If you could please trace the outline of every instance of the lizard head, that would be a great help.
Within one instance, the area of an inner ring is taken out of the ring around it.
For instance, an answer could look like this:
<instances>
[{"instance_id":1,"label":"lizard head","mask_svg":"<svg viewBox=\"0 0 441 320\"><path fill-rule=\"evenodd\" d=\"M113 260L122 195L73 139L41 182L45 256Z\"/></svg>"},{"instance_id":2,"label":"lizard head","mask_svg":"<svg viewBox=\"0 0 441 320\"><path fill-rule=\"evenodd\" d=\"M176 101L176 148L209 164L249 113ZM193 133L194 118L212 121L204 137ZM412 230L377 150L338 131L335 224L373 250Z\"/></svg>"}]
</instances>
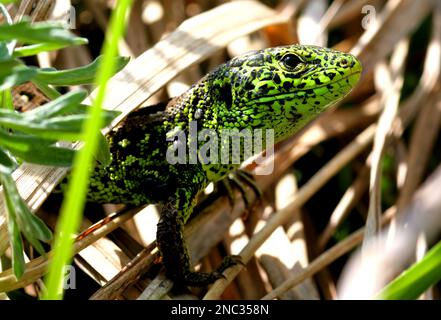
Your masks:
<instances>
[{"instance_id":1,"label":"lizard head","mask_svg":"<svg viewBox=\"0 0 441 320\"><path fill-rule=\"evenodd\" d=\"M289 46L270 48L253 52L234 58L218 69L217 73L221 72L224 76L215 78L214 85L220 88L220 99L224 105L219 116L223 127L274 129L276 139L279 140L292 134L317 115L348 94L358 81L362 70L361 64L353 55L315 46L293 45Z\"/></svg>"}]
</instances>

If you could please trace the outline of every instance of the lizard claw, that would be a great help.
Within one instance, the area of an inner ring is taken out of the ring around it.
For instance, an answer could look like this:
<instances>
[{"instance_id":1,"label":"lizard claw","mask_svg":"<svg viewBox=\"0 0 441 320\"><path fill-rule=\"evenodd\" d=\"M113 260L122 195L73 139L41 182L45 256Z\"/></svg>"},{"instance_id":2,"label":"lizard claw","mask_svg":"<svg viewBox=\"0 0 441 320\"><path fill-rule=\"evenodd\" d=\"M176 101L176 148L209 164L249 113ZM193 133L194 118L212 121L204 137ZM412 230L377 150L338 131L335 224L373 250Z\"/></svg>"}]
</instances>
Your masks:
<instances>
[{"instance_id":1,"label":"lizard claw","mask_svg":"<svg viewBox=\"0 0 441 320\"><path fill-rule=\"evenodd\" d=\"M229 174L227 178L223 179L222 182L223 186L226 191L231 205L234 206L235 204L235 198L233 190L233 185L238 188L245 204L245 208L248 210L252 208L253 202L247 195L247 186L251 187L254 192L256 196L257 201L262 201L263 195L262 191L255 181L253 175L245 171L241 170L237 170L237 171Z\"/></svg>"},{"instance_id":2,"label":"lizard claw","mask_svg":"<svg viewBox=\"0 0 441 320\"><path fill-rule=\"evenodd\" d=\"M239 265L245 265L242 260L242 257L238 255L229 255L224 258L221 264L217 269L216 272L221 273L222 273L229 268L235 265L241 264Z\"/></svg>"}]
</instances>

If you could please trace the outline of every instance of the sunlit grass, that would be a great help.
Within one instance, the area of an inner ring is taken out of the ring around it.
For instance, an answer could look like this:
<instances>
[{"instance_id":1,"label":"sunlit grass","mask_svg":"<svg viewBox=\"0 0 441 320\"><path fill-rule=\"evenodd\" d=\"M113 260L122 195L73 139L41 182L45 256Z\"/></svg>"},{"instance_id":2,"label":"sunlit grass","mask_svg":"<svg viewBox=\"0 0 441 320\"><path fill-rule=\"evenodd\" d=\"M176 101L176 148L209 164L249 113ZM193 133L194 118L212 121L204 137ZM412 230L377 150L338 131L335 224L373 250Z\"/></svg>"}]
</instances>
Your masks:
<instances>
[{"instance_id":1,"label":"sunlit grass","mask_svg":"<svg viewBox=\"0 0 441 320\"><path fill-rule=\"evenodd\" d=\"M441 280L441 241L427 253L422 260L412 266L395 279L382 290L377 296L378 299L384 299L391 300L398 299L405 300L416 299L433 285Z\"/></svg>"},{"instance_id":2,"label":"sunlit grass","mask_svg":"<svg viewBox=\"0 0 441 320\"><path fill-rule=\"evenodd\" d=\"M54 256L50 264L48 274L46 278L46 290L41 298L45 299L61 299L63 296L63 287L65 266L70 263L73 250L74 234L78 229L81 220L84 207L90 174L89 169L94 161L94 157L99 141L99 131L102 120L101 115L106 89L107 82L112 75L116 65L114 57L116 56L118 43L124 32L128 13L132 3L132 0L120 0L117 4L116 8L112 15L103 51L104 56L98 72L96 82L99 86L92 108L90 108L90 117L85 124L84 131L84 147L77 154L74 161L71 180L70 180L61 209L60 218L56 230L53 246Z\"/></svg>"}]
</instances>

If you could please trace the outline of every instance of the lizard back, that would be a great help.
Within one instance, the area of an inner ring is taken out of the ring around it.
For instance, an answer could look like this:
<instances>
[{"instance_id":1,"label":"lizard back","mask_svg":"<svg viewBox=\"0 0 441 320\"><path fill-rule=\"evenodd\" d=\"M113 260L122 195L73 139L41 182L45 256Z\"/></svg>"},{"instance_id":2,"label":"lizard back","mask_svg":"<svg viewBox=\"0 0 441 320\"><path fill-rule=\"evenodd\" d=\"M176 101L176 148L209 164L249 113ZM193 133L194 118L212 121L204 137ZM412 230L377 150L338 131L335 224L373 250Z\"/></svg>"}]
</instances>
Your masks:
<instances>
[{"instance_id":1,"label":"lizard back","mask_svg":"<svg viewBox=\"0 0 441 320\"><path fill-rule=\"evenodd\" d=\"M141 108L129 114L127 118L115 129L107 135L112 158L111 165L107 166L97 165L91 177L89 196L94 202L109 203L122 203L135 205L157 203L167 199L173 191L176 184L178 169L167 162L166 157L167 146L165 140L166 130L162 124L166 116L165 109L168 103L162 102L157 105Z\"/></svg>"}]
</instances>

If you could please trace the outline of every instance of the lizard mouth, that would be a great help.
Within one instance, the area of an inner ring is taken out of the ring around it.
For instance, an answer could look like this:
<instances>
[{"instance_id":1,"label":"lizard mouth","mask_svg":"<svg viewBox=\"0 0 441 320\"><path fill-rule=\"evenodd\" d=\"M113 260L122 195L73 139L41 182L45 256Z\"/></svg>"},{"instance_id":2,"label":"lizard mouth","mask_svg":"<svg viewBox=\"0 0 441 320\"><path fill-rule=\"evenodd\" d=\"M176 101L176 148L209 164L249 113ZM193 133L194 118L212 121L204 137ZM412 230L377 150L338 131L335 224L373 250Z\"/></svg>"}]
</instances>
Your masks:
<instances>
[{"instance_id":1,"label":"lizard mouth","mask_svg":"<svg viewBox=\"0 0 441 320\"><path fill-rule=\"evenodd\" d=\"M289 92L263 96L257 99L249 101L246 105L267 103L280 100L288 100L292 99L296 96L303 99L307 95L299 95L300 91L304 93L310 90L314 90L327 87L327 86L341 83L345 84L340 87L341 88L327 92L333 94L338 92L338 97L334 97L336 101L343 97L350 92L355 85L358 81L361 75L361 70L357 70L352 72L337 80L321 85L311 88L301 89ZM326 95L326 92L322 93ZM322 94L316 95L321 96Z\"/></svg>"}]
</instances>

